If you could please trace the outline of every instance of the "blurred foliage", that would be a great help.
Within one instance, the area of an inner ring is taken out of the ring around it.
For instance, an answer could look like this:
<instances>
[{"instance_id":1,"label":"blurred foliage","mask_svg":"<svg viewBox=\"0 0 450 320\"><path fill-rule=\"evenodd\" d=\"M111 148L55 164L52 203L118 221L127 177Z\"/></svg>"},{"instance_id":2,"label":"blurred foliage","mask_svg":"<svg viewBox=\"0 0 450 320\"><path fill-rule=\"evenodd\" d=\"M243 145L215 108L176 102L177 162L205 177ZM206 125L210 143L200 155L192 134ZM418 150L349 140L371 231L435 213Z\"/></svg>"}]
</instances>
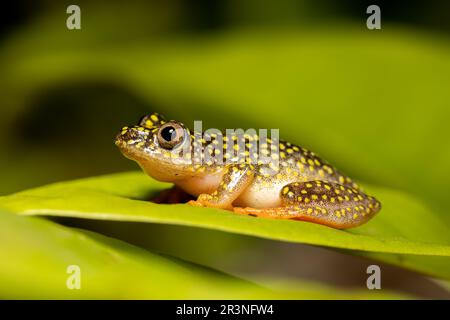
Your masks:
<instances>
[{"instance_id":1,"label":"blurred foliage","mask_svg":"<svg viewBox=\"0 0 450 320\"><path fill-rule=\"evenodd\" d=\"M285 224L299 233L274 235L271 221L258 221L262 229L245 232L262 236L344 248L397 265L448 279L448 257L444 257L448 251L450 219L446 200L450 184L448 164L450 160L449 129L444 120L449 118L450 48L444 16L448 3L430 5L424 10L413 1L405 8L397 4L386 5L382 31L376 32L365 30L362 3L348 17L331 1L316 2L286 0L261 6L257 2L219 1L198 6L192 2L171 0L127 3L112 3L104 1L79 1L82 11L82 31L70 31L65 28L65 9L70 3L29 3L36 13L28 24L3 38L0 49L0 145L2 149L0 160L0 194L6 194L46 183L132 169L136 166L123 158L111 141L120 127L134 123L145 113L156 111L189 124L201 118L207 127L279 128L283 138L314 150L346 173L364 183L370 183L372 193L381 199L385 207L375 219L361 228L343 232L308 224ZM171 220L172 208L150 211L148 215L162 223L191 223L220 229L228 214L213 210L185 209L180 207L180 215ZM64 187L60 192L26 200L28 192L6 198L13 211L41 208L41 213L51 213L45 205L59 203L54 209L66 210L68 204L88 215L91 206L57 200L71 198ZM107 183L105 197L111 196L109 192L122 196L152 187L154 182L139 176L120 192L116 185ZM408 25L412 21L434 27L437 33L417 29ZM406 11L398 21L388 19L395 12ZM246 231L233 224L226 231L241 232ZM209 212L207 226L200 215ZM145 203L137 206L155 206Z\"/></svg>"}]
</instances>

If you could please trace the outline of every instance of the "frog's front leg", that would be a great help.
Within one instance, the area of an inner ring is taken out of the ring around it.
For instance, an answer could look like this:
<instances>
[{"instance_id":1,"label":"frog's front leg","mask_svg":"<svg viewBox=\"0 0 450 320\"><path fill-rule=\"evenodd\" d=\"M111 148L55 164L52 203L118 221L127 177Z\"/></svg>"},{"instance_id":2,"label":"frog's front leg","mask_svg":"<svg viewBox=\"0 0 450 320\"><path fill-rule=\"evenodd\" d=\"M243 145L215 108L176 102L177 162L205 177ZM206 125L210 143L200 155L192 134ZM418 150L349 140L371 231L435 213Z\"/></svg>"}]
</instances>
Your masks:
<instances>
[{"instance_id":1,"label":"frog's front leg","mask_svg":"<svg viewBox=\"0 0 450 320\"><path fill-rule=\"evenodd\" d=\"M221 181L217 189L210 194L199 194L197 201L190 201L189 204L198 206L202 206L226 209L232 209L232 202L252 183L254 176L254 168L249 165L242 164L240 165L230 165L225 168Z\"/></svg>"},{"instance_id":2,"label":"frog's front leg","mask_svg":"<svg viewBox=\"0 0 450 320\"><path fill-rule=\"evenodd\" d=\"M248 215L284 219L288 219L308 221L329 226L340 229L355 227L366 222L381 209L381 205L375 198L366 195L359 190L334 183L323 181L311 181L307 182L298 182L288 184L281 189L280 196L282 206L275 208L258 209L252 208L234 208L235 212Z\"/></svg>"}]
</instances>

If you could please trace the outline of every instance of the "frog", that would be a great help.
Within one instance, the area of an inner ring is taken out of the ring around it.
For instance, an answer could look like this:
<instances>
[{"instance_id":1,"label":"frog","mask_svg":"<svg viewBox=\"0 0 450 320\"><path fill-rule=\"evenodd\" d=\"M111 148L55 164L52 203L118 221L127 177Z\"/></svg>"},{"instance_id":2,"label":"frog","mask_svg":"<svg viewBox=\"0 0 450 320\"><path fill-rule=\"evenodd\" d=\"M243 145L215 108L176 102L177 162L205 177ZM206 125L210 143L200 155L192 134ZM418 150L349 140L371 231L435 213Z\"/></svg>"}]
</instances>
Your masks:
<instances>
[{"instance_id":1,"label":"frog","mask_svg":"<svg viewBox=\"0 0 450 320\"><path fill-rule=\"evenodd\" d=\"M167 120L163 115L154 112L144 116L137 124L123 127L115 138L115 143L125 157L136 162L148 176L160 181L171 183L196 199L187 202L188 205L228 210L236 214L254 217L302 221L310 222L338 229L345 229L359 226L367 222L381 210L381 203L374 197L366 194L358 184L310 150L290 142L261 135L255 132L240 134L219 131L198 133L188 128L184 123L174 120Z\"/></svg>"}]
</instances>

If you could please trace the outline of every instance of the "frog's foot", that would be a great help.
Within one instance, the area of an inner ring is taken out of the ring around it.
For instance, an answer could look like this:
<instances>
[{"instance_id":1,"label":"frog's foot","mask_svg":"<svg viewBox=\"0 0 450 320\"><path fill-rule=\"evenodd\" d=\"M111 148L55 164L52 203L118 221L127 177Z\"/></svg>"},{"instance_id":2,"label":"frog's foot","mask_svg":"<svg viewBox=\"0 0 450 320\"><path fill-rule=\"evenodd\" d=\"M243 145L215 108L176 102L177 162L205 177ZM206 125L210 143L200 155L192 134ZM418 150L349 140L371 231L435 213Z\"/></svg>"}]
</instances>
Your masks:
<instances>
[{"instance_id":1,"label":"frog's foot","mask_svg":"<svg viewBox=\"0 0 450 320\"><path fill-rule=\"evenodd\" d=\"M192 206L203 207L204 205L200 202L196 200L191 200L186 203Z\"/></svg>"},{"instance_id":2,"label":"frog's foot","mask_svg":"<svg viewBox=\"0 0 450 320\"><path fill-rule=\"evenodd\" d=\"M309 181L311 182L293 183L284 186L280 194L282 205L281 207L260 209L250 208L234 208L235 213L245 214L253 216L308 221L340 229L355 227L365 223L379 211L381 207L380 203L375 199L353 188L346 187L339 184L321 181Z\"/></svg>"},{"instance_id":3,"label":"frog's foot","mask_svg":"<svg viewBox=\"0 0 450 320\"><path fill-rule=\"evenodd\" d=\"M234 207L233 210L235 213L247 215L255 217L273 218L280 219L292 219L292 217L289 212L290 208L285 207L267 208L261 209L249 207Z\"/></svg>"},{"instance_id":4,"label":"frog's foot","mask_svg":"<svg viewBox=\"0 0 450 320\"><path fill-rule=\"evenodd\" d=\"M288 207L280 207L259 209L248 207L235 207L234 210L235 213L242 214L254 217L270 218L275 219L295 220L311 222L328 226L339 229L347 228L349 227L342 224L336 223L332 220L328 219L324 219L321 215L320 217L321 211L317 208L316 210L296 207L292 206Z\"/></svg>"},{"instance_id":5,"label":"frog's foot","mask_svg":"<svg viewBox=\"0 0 450 320\"><path fill-rule=\"evenodd\" d=\"M205 207L218 208L228 210L232 210L232 207L229 201L222 201L213 194L214 195L204 194L200 194L197 200L192 200L188 202L188 204L194 206Z\"/></svg>"}]
</instances>

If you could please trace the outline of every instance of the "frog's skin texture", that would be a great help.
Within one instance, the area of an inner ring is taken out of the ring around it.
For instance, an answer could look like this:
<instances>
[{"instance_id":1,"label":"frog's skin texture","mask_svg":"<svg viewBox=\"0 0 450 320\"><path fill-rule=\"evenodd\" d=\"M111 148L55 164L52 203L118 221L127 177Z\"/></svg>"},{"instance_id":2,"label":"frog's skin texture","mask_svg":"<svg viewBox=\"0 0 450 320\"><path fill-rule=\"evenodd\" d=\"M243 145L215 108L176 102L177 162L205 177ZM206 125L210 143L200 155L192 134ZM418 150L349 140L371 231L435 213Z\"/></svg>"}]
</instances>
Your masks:
<instances>
[{"instance_id":1,"label":"frog's skin texture","mask_svg":"<svg viewBox=\"0 0 450 320\"><path fill-rule=\"evenodd\" d=\"M249 161L248 157L243 161L237 159L236 154L250 154L249 146L260 138L256 135L222 136L215 134L205 135L200 139L194 139L194 134L181 123L176 121L166 121L160 114L154 113L143 118L138 126L124 127L118 135L115 142L125 156L137 162L147 174L160 181L170 182L198 199L189 203L194 205L232 210L237 213L260 217L309 221L340 229L355 227L365 223L381 209L380 203L374 198L363 193L359 187L349 178L343 175L312 152L306 149L284 141L277 142L279 148L269 139L264 140L260 145L259 151L279 161L279 166L274 166L272 162ZM195 150L215 156L201 163ZM235 145L239 142L247 147L241 149ZM272 153L277 148L279 153Z\"/></svg>"}]
</instances>

